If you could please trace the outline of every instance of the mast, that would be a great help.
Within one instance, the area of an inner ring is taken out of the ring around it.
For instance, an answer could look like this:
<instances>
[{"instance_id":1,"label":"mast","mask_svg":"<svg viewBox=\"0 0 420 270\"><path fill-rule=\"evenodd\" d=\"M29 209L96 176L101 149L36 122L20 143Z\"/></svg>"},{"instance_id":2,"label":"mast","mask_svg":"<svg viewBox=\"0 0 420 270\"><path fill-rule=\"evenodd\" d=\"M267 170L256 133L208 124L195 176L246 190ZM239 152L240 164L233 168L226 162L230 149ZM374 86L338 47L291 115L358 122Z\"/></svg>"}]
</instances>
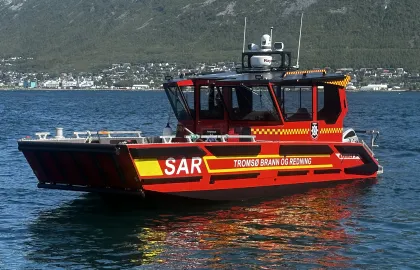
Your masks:
<instances>
[{"instance_id":1,"label":"mast","mask_svg":"<svg viewBox=\"0 0 420 270\"><path fill-rule=\"evenodd\" d=\"M245 17L244 21L244 25L243 40L243 52L245 52L246 35L247 19L247 17Z\"/></svg>"},{"instance_id":2,"label":"mast","mask_svg":"<svg viewBox=\"0 0 420 270\"><path fill-rule=\"evenodd\" d=\"M273 27L274 29L273 25L270 29L271 30L270 33L271 42L272 46L273 46L274 42L273 39L274 41L273 36ZM273 48L273 47L271 47L272 50Z\"/></svg>"},{"instance_id":3,"label":"mast","mask_svg":"<svg viewBox=\"0 0 420 270\"><path fill-rule=\"evenodd\" d=\"M298 48L297 61L296 68L299 69L299 63L300 55L301 41L302 31L303 19L304 13L302 13L301 18L300 30L299 39Z\"/></svg>"}]
</instances>

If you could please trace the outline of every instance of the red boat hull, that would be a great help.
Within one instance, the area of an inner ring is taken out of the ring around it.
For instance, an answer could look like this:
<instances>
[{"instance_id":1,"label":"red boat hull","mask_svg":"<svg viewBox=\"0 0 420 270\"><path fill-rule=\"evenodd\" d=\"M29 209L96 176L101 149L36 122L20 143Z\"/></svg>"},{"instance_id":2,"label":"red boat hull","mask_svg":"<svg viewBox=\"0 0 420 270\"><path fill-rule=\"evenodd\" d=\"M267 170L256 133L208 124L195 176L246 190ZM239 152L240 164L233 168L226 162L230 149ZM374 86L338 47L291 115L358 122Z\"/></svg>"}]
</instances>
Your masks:
<instances>
[{"instance_id":1,"label":"red boat hull","mask_svg":"<svg viewBox=\"0 0 420 270\"><path fill-rule=\"evenodd\" d=\"M105 193L118 193L139 195L146 199L153 194L167 195L209 200L240 200L259 197L278 196L293 189L294 191L313 186L363 179L376 178L378 169L378 163L365 146L359 143L317 142L234 142L220 143L216 142L157 144L127 144L115 145L30 141L20 141L19 146L39 181L39 187L46 188Z\"/></svg>"}]
</instances>

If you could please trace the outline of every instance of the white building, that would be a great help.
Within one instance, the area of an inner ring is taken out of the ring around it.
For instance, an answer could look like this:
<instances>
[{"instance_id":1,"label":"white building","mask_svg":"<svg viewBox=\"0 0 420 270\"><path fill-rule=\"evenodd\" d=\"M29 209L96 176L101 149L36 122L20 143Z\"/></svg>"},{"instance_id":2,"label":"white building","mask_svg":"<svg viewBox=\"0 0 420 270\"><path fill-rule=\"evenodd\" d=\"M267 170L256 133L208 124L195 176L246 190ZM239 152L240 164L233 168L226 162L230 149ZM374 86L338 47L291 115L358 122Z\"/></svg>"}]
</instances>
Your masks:
<instances>
[{"instance_id":1,"label":"white building","mask_svg":"<svg viewBox=\"0 0 420 270\"><path fill-rule=\"evenodd\" d=\"M150 86L146 84L137 84L132 86L132 90L150 90Z\"/></svg>"},{"instance_id":2,"label":"white building","mask_svg":"<svg viewBox=\"0 0 420 270\"><path fill-rule=\"evenodd\" d=\"M49 88L58 89L60 84L59 85L59 81L51 80L47 80L49 81L45 81L43 84L44 89L45 88Z\"/></svg>"},{"instance_id":3,"label":"white building","mask_svg":"<svg viewBox=\"0 0 420 270\"><path fill-rule=\"evenodd\" d=\"M90 88L94 86L94 81L90 80L84 80L86 81L82 81L79 83L79 87L82 88Z\"/></svg>"},{"instance_id":4,"label":"white building","mask_svg":"<svg viewBox=\"0 0 420 270\"><path fill-rule=\"evenodd\" d=\"M383 91L388 90L388 85L384 84L369 84L369 85L361 87L360 90L361 91Z\"/></svg>"},{"instance_id":5,"label":"white building","mask_svg":"<svg viewBox=\"0 0 420 270\"><path fill-rule=\"evenodd\" d=\"M78 87L78 85L77 81L73 80L68 80L70 81L64 80L62 82L62 87L65 89L70 89Z\"/></svg>"}]
</instances>

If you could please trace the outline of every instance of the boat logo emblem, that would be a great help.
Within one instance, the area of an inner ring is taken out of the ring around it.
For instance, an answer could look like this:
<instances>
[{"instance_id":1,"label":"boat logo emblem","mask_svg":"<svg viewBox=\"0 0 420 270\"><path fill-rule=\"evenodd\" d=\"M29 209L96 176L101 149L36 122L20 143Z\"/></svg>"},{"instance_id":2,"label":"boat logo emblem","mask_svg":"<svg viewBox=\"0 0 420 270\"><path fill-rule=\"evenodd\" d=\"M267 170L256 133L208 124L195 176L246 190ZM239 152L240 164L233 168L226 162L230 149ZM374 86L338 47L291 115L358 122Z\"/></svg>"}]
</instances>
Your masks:
<instances>
[{"instance_id":1,"label":"boat logo emblem","mask_svg":"<svg viewBox=\"0 0 420 270\"><path fill-rule=\"evenodd\" d=\"M317 139L318 137L319 132L318 123L316 122L312 122L311 125L311 136L313 139Z\"/></svg>"}]
</instances>

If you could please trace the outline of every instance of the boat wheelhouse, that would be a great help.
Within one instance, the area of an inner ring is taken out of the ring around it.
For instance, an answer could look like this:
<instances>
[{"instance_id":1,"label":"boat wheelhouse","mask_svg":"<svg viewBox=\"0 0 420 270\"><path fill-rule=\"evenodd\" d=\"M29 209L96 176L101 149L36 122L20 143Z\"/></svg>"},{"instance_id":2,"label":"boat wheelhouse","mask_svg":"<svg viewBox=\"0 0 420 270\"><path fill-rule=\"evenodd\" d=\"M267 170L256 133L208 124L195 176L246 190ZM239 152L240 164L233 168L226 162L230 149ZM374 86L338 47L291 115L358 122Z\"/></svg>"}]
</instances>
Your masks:
<instances>
[{"instance_id":1,"label":"boat wheelhouse","mask_svg":"<svg viewBox=\"0 0 420 270\"><path fill-rule=\"evenodd\" d=\"M239 200L256 197L277 196L290 189L336 182L374 178L383 171L372 151L378 131L367 131L372 137L370 147L358 138L355 130L342 128L348 109L345 89L350 80L348 76L328 73L324 70L298 70L292 66L291 53L283 50L283 44L276 43L271 47L271 36L264 35L260 47L251 43L248 51L242 53L242 66L234 72L204 74L176 79L168 77L163 86L178 122L174 135L168 125L161 136L146 137L139 131L126 132L118 131L75 132L73 138L65 138L59 128L55 137L51 138L48 133L38 133L38 139L21 139L18 143L39 181L38 187L43 188L105 193L135 194L147 199L156 195L165 195L208 200Z\"/></svg>"},{"instance_id":2,"label":"boat wheelhouse","mask_svg":"<svg viewBox=\"0 0 420 270\"><path fill-rule=\"evenodd\" d=\"M323 70L310 70L308 71L291 71L263 73L248 73L220 74L198 77L190 79L168 81L163 85L179 123L177 130L178 137L191 133L202 135L253 135L255 140L288 141L306 141L315 143L325 141L341 141L343 131L343 122L348 110L344 86L350 78L336 74L329 75Z\"/></svg>"}]
</instances>

